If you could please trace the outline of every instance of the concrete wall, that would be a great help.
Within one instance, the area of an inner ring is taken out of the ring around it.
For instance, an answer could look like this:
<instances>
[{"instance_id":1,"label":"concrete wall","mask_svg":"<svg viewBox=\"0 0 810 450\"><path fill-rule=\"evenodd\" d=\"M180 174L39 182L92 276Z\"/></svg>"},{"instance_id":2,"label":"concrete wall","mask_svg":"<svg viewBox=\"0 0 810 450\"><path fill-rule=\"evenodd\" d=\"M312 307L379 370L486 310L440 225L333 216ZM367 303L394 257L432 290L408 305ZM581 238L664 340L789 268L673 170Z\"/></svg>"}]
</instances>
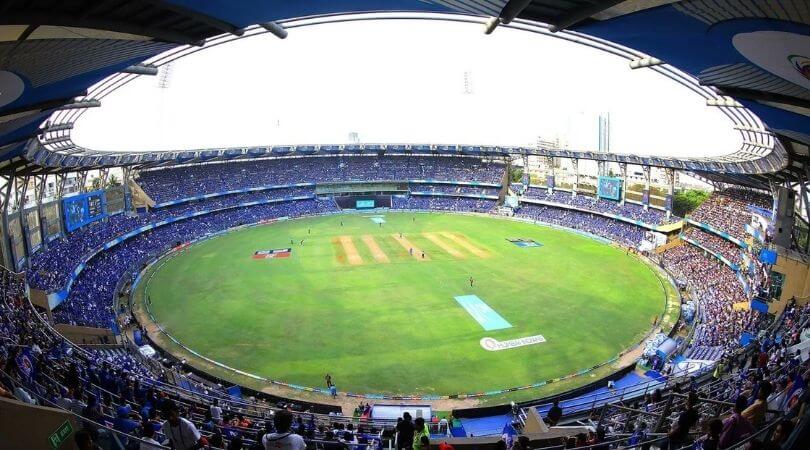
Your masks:
<instances>
[{"instance_id":1,"label":"concrete wall","mask_svg":"<svg viewBox=\"0 0 810 450\"><path fill-rule=\"evenodd\" d=\"M77 345L90 344L98 344L105 343L104 336L107 344L116 344L116 339L111 330L102 328L86 327L63 324L57 324L53 327L66 338Z\"/></svg>"},{"instance_id":2,"label":"concrete wall","mask_svg":"<svg viewBox=\"0 0 810 450\"><path fill-rule=\"evenodd\" d=\"M679 238L675 238L662 245L655 248L654 251L656 254L660 254L672 248L682 245L683 241Z\"/></svg>"},{"instance_id":3,"label":"concrete wall","mask_svg":"<svg viewBox=\"0 0 810 450\"><path fill-rule=\"evenodd\" d=\"M29 298L32 304L43 309L47 313L48 320L52 320L52 314L48 302L47 293L44 291L39 289L31 288L29 291Z\"/></svg>"},{"instance_id":4,"label":"concrete wall","mask_svg":"<svg viewBox=\"0 0 810 450\"><path fill-rule=\"evenodd\" d=\"M782 292L780 299L769 304L769 312L777 314L783 310L785 305L792 297L796 297L798 304L804 304L810 301L810 264L801 260L797 255L792 255L786 252L779 251L776 263L773 267L774 271L781 273L785 275Z\"/></svg>"},{"instance_id":5,"label":"concrete wall","mask_svg":"<svg viewBox=\"0 0 810 450\"><path fill-rule=\"evenodd\" d=\"M80 428L80 424L72 415L60 410L53 408L29 405L15 400L0 398L0 447L4 450L53 450L48 438L66 421L71 421L73 431L57 450L78 450L72 435Z\"/></svg>"}]
</instances>

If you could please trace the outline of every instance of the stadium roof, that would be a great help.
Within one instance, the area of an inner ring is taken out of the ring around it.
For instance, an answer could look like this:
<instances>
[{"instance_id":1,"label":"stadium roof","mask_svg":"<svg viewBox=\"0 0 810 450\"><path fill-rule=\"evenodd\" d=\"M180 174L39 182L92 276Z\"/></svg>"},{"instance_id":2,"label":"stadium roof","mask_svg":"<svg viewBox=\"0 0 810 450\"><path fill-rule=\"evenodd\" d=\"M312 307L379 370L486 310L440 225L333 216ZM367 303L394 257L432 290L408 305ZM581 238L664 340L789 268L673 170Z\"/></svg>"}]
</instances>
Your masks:
<instances>
[{"instance_id":1,"label":"stadium roof","mask_svg":"<svg viewBox=\"0 0 810 450\"><path fill-rule=\"evenodd\" d=\"M92 153L73 145L70 136L71 119L79 116L82 108L91 107L116 85L109 80L138 76L131 73L154 71L154 66L137 66L144 62L160 64L160 56L167 53L179 56L196 48L274 28L273 22L288 27L303 26L306 20L335 14L381 12L457 14L452 20L488 21L489 31L496 25L555 32L564 39L579 40L641 62L646 55L664 62L645 69L665 72L710 98L734 121L745 142L739 152L712 160L607 155L614 160L691 170L710 180L767 188L769 182L807 180L810 136L810 6L805 0L517 0L383 0L269 2L262 0L205 0L125 0L4 1L0 2L0 171L22 170L26 173L137 163L142 156ZM175 151L150 157L183 160ZM540 154L565 156L568 152L544 148ZM90 88L106 79L107 92ZM581 158L603 159L602 154L575 154ZM49 130L42 123L53 115ZM213 151L234 153L234 149L218 149Z\"/></svg>"}]
</instances>

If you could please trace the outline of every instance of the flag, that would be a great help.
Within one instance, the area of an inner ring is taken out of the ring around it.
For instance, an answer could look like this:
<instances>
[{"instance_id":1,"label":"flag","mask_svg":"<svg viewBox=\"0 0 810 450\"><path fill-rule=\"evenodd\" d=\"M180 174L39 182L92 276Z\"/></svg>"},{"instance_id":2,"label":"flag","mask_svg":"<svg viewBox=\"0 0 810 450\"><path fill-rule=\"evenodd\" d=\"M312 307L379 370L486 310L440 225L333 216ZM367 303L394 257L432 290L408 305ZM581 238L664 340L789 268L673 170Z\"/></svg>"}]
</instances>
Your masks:
<instances>
[{"instance_id":1,"label":"flag","mask_svg":"<svg viewBox=\"0 0 810 450\"><path fill-rule=\"evenodd\" d=\"M20 375L26 382L30 382L36 372L36 364L30 347L24 347L18 354L15 360L17 365L17 368Z\"/></svg>"}]
</instances>

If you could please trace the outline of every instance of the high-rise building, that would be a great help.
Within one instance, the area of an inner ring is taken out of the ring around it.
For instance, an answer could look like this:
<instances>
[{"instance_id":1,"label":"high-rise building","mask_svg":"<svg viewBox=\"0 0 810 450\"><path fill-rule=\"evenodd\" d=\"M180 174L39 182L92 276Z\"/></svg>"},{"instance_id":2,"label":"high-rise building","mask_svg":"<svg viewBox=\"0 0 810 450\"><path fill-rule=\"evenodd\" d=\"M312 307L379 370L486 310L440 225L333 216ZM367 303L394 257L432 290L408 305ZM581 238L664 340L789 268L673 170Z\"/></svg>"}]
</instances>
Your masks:
<instances>
[{"instance_id":1,"label":"high-rise building","mask_svg":"<svg viewBox=\"0 0 810 450\"><path fill-rule=\"evenodd\" d=\"M469 70L464 71L463 78L463 94L470 95L474 93L472 76L472 72Z\"/></svg>"},{"instance_id":2,"label":"high-rise building","mask_svg":"<svg viewBox=\"0 0 810 450\"><path fill-rule=\"evenodd\" d=\"M610 153L610 116L608 112L604 114L600 114L598 120L598 151L601 153Z\"/></svg>"}]
</instances>

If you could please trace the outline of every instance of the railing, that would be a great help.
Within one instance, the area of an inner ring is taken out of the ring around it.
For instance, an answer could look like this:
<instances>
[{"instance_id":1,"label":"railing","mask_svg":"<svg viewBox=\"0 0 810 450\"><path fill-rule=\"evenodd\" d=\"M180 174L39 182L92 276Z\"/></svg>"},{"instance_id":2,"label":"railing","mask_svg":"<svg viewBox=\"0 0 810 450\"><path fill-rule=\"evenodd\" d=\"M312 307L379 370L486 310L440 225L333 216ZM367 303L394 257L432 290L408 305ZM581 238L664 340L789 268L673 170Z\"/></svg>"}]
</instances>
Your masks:
<instances>
[{"instance_id":1,"label":"railing","mask_svg":"<svg viewBox=\"0 0 810 450\"><path fill-rule=\"evenodd\" d=\"M135 445L139 446L143 444L148 448L171 450L171 447L160 444L150 443L138 436L116 430L103 423L97 422L63 407L42 395L38 390L47 391L47 387L40 385L35 385L35 389L31 389L16 378L8 374L0 368L0 374L4 375L4 380L12 383L14 388L18 387L24 390L35 399L40 406L47 406L61 411L74 417L82 424L83 428L94 427L101 438L94 442L104 450L125 450ZM313 444L319 449L323 444L334 445L338 443L346 448L359 450L376 449L381 449L383 440L380 432L375 438L366 443L359 443L339 441L330 441L319 439L304 439L308 445ZM205 448L215 450L223 450L223 448L210 445ZM210 438L212 433L200 430L202 435ZM255 432L259 429L247 429L242 432ZM160 439L162 434L155 436ZM244 440L252 443L251 439ZM157 441L164 441L164 437Z\"/></svg>"},{"instance_id":2,"label":"railing","mask_svg":"<svg viewBox=\"0 0 810 450\"><path fill-rule=\"evenodd\" d=\"M598 394L592 394L592 399L581 403L581 398L579 403L574 403L575 407L576 405L591 403L591 409L595 407L597 400L601 403L610 398L615 398L624 399L626 395L637 397L643 386L643 395L649 392L651 386L662 387L660 382L652 381L633 386L623 388L621 392L611 397L603 397ZM221 400L228 397L223 396L216 396L184 390L178 386L164 383L158 380L154 380L148 379L145 383L157 386L161 386L163 389L170 390L178 395L198 399L203 402L215 399ZM244 405L244 410L266 410L271 411L277 408L265 407L247 402L244 402L231 399L225 399L229 404L240 405ZM54 334L64 338L37 314L39 318ZM664 390L670 385L670 379L663 383ZM350 418L344 418L348 421L353 420ZM328 420L335 420L332 416ZM701 367L701 371L706 370ZM75 347L78 348L83 351L80 347Z\"/></svg>"}]
</instances>

